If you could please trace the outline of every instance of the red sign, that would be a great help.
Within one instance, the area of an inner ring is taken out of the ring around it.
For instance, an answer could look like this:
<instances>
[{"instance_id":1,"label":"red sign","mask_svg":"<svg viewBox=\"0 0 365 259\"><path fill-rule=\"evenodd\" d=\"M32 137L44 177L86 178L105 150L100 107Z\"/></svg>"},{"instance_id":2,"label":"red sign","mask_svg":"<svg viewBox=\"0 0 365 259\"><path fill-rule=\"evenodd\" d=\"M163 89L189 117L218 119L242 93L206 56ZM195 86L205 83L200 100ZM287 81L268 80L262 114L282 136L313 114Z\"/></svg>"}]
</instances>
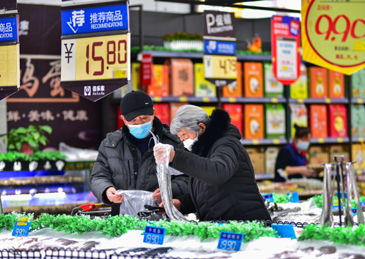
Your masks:
<instances>
[{"instance_id":1,"label":"red sign","mask_svg":"<svg viewBox=\"0 0 365 259\"><path fill-rule=\"evenodd\" d=\"M144 54L142 55L141 70L141 84L142 86L149 85L152 83L152 54Z\"/></svg>"},{"instance_id":2,"label":"red sign","mask_svg":"<svg viewBox=\"0 0 365 259\"><path fill-rule=\"evenodd\" d=\"M300 22L298 18L291 17L285 16L276 16L276 15L272 17L271 29L272 33L272 62L273 72L278 81L285 85L289 85L295 82L299 78L300 74L300 63L301 59L300 50Z\"/></svg>"}]
</instances>

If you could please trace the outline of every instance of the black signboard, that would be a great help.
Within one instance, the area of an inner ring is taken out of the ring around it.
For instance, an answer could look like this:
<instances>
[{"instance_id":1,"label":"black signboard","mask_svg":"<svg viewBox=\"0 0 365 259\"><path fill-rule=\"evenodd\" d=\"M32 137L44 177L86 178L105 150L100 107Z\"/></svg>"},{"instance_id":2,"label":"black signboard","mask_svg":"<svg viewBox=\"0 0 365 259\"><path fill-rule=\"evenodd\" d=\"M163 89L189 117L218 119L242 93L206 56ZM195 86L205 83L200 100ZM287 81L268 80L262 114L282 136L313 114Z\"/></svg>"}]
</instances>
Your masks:
<instances>
[{"instance_id":1,"label":"black signboard","mask_svg":"<svg viewBox=\"0 0 365 259\"><path fill-rule=\"evenodd\" d=\"M235 38L236 37L235 30L235 18L233 13L226 13L214 11L205 11L204 14L204 35L207 36L229 37L231 37Z\"/></svg>"}]
</instances>

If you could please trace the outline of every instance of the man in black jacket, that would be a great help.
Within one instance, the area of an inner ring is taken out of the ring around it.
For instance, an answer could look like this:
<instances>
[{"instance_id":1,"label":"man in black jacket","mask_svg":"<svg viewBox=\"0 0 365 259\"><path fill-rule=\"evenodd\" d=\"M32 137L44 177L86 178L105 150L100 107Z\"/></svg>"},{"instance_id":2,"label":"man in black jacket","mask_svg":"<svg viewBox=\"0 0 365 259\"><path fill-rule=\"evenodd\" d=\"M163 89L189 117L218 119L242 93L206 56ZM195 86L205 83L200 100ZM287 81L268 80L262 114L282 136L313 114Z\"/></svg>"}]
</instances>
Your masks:
<instances>
[{"instance_id":1,"label":"man in black jacket","mask_svg":"<svg viewBox=\"0 0 365 259\"><path fill-rule=\"evenodd\" d=\"M99 153L91 175L91 188L94 195L101 201L108 204L114 203L112 215L119 213L119 206L123 199L123 195L116 193L118 189L127 190L139 190L154 191L159 188L156 173L156 165L153 153L154 142L150 132L151 131L158 137L160 142L174 146L174 148L183 148L183 144L178 139L169 132L169 127L161 122L158 118L154 116L154 111L152 99L146 93L138 91L133 91L125 96L121 101L120 106L122 117L124 124L122 128L114 132L108 134L99 147ZM188 178L184 175L172 176L172 192L174 197L188 193L187 184ZM155 199L159 202L159 196Z\"/></svg>"}]
</instances>

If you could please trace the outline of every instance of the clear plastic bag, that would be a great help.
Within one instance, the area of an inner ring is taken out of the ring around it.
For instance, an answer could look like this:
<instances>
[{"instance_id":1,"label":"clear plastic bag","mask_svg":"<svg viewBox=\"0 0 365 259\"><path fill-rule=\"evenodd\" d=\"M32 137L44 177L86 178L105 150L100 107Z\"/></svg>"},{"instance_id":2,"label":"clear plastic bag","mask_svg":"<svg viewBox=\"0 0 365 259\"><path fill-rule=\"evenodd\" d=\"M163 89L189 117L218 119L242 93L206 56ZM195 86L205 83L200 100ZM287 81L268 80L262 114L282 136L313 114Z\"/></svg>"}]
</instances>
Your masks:
<instances>
[{"instance_id":1,"label":"clear plastic bag","mask_svg":"<svg viewBox=\"0 0 365 259\"><path fill-rule=\"evenodd\" d=\"M120 214L123 215L127 214L128 215L138 216L138 212L144 211L148 211L144 207L144 205L157 206L159 206L159 204L152 196L153 192L146 191L140 190L119 190L118 189L117 194L123 194L124 198L123 201L120 206ZM163 215L154 215L154 219L159 218L163 218Z\"/></svg>"}]
</instances>

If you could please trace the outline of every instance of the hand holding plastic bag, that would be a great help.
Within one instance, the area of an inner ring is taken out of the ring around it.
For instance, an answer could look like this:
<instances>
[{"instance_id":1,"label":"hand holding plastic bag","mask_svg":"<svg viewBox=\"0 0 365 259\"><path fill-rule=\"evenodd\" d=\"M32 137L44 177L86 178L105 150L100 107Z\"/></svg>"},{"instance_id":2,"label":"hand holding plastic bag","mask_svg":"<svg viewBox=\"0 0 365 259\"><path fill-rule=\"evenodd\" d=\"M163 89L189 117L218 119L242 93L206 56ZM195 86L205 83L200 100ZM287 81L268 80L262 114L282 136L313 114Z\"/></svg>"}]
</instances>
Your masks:
<instances>
[{"instance_id":1,"label":"hand holding plastic bag","mask_svg":"<svg viewBox=\"0 0 365 259\"><path fill-rule=\"evenodd\" d=\"M154 146L154 153L155 159L157 164L165 164L167 168L168 166L170 157L170 153L172 149L173 151L173 146L168 144L165 144L159 143Z\"/></svg>"}]
</instances>

